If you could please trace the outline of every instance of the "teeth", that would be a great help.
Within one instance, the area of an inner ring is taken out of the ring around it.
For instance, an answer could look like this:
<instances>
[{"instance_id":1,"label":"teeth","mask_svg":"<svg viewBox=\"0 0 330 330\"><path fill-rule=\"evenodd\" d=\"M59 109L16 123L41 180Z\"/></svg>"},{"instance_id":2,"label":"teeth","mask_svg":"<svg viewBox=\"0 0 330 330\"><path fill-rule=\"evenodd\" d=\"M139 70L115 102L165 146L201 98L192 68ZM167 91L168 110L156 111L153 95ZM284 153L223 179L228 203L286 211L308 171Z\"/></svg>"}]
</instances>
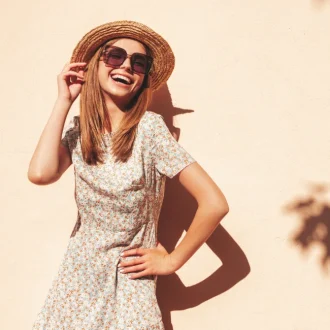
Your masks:
<instances>
[{"instance_id":1,"label":"teeth","mask_svg":"<svg viewBox=\"0 0 330 330\"><path fill-rule=\"evenodd\" d=\"M126 77L122 75L116 74L111 77L114 79L118 78L124 80L129 84L131 83L131 80L127 77Z\"/></svg>"}]
</instances>

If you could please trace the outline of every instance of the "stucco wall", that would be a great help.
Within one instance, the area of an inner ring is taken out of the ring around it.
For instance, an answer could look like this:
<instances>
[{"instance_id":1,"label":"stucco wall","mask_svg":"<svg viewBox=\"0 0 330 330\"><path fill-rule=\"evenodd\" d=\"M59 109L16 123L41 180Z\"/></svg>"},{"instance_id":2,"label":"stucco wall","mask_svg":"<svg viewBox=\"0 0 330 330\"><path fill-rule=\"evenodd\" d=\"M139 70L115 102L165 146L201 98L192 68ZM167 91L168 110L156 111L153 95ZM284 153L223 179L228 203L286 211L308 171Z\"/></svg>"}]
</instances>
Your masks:
<instances>
[{"instance_id":1,"label":"stucco wall","mask_svg":"<svg viewBox=\"0 0 330 330\"><path fill-rule=\"evenodd\" d=\"M164 114L168 122L181 129L179 142L198 160L227 196L231 211L205 245L174 275L159 278L158 295L167 329L184 330L328 330L330 325L329 280L330 234L329 183L330 163L329 113L330 107L330 2L309 0L247 1L137 1L20 1L2 2L0 29L2 45L0 55L2 65L0 84L2 102L0 128L1 157L0 168L1 219L0 242L1 266L1 330L29 329L42 305L59 265L76 219L74 196L73 167L57 183L47 186L35 186L27 180L28 165L42 130L47 121L57 95L56 77L70 57L73 47L88 30L107 21L126 19L136 20L148 25L168 39L176 55L176 68L167 85L156 95L153 109ZM174 248L188 227L196 209L195 203L175 180L169 180L160 225L160 240L169 250ZM68 116L78 111L77 102Z\"/></svg>"}]
</instances>

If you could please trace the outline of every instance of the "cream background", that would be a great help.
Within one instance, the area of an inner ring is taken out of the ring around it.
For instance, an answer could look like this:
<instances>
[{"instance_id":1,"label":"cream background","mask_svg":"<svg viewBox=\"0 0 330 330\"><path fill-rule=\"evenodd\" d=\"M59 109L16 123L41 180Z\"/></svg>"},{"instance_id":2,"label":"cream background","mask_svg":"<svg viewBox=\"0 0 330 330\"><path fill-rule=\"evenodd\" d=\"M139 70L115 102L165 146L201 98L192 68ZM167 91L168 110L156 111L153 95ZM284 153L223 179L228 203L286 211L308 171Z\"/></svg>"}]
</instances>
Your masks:
<instances>
[{"instance_id":1,"label":"cream background","mask_svg":"<svg viewBox=\"0 0 330 330\"><path fill-rule=\"evenodd\" d=\"M13 1L1 2L1 73L0 86L2 102L0 128L1 158L0 167L1 193L1 268L0 329L30 329L43 303L52 280L56 274L76 218L74 196L73 167L57 183L47 186L35 186L27 180L28 164L57 96L56 77L70 57L72 49L81 37L93 27L111 20L130 19L143 22L164 36L172 46L176 57L176 68L167 85L175 108L194 110L174 117L174 125L181 129L180 142L209 173L226 195L231 210L212 237L177 273L184 285L193 287L179 292L176 275L160 296L164 301L166 324L171 319L174 330L240 330L326 330L330 327L329 276L320 262L325 254L329 261L330 249L329 183L330 37L330 7L328 2L307 0L249 1L141 1ZM194 204L183 194L174 200L171 194L178 190L175 181L169 183L162 219L161 241L169 248L182 236L182 229L192 220ZM315 237L324 242L307 245L303 250L292 238L301 229L310 238L314 231L304 225L309 217L318 224ZM160 99L174 110L166 90ZM181 301L179 310L171 310L171 297L174 302ZM77 102L69 116L78 111ZM175 229L176 241L171 234L172 225ZM205 281L219 267L219 271Z\"/></svg>"}]
</instances>

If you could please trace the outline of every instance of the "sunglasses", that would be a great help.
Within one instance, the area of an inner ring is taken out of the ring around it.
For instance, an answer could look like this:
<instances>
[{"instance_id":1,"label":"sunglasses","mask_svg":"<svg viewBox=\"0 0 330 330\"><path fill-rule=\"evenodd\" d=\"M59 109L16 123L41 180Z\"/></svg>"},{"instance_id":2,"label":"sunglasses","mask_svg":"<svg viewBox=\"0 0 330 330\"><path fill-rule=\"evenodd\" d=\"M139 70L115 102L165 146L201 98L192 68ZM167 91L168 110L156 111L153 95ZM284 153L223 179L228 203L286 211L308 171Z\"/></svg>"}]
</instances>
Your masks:
<instances>
[{"instance_id":1,"label":"sunglasses","mask_svg":"<svg viewBox=\"0 0 330 330\"><path fill-rule=\"evenodd\" d=\"M107 65L116 68L120 67L128 56L130 59L131 67L134 72L142 74L148 74L151 68L153 61L152 57L145 54L139 53L135 53L128 55L125 49L115 46L106 46L106 48L102 51L100 59Z\"/></svg>"}]
</instances>

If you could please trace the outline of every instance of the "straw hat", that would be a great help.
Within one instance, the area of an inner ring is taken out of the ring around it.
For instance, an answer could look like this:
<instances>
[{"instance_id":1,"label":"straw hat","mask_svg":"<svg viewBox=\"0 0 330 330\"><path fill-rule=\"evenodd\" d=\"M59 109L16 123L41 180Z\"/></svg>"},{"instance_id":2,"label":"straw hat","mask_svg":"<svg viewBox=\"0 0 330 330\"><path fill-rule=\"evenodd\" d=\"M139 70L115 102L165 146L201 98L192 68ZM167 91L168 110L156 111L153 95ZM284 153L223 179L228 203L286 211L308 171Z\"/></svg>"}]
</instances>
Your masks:
<instances>
[{"instance_id":1,"label":"straw hat","mask_svg":"<svg viewBox=\"0 0 330 330\"><path fill-rule=\"evenodd\" d=\"M141 42L148 46L150 48L153 59L153 67L149 74L151 77L151 81L150 88L155 91L164 83L168 80L174 68L175 60L174 55L169 45L166 40L150 28L143 24L132 21L123 20L111 22L101 25L93 29L82 38L74 49L70 62L88 62L99 47L110 39L122 37L131 38Z\"/></svg>"}]
</instances>

